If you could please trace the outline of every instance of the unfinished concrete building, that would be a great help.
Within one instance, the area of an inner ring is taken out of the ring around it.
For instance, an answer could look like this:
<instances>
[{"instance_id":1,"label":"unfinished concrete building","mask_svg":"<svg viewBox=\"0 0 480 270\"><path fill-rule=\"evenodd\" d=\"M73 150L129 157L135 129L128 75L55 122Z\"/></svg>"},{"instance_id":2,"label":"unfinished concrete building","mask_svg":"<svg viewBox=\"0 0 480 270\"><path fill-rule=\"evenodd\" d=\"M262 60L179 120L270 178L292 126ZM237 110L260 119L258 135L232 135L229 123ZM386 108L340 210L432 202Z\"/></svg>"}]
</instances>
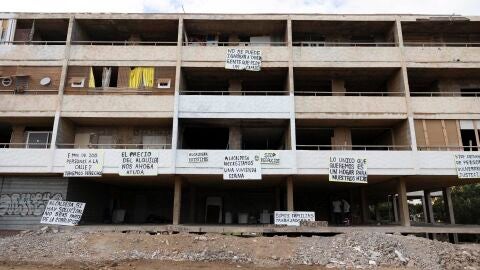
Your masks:
<instances>
[{"instance_id":1,"label":"unfinished concrete building","mask_svg":"<svg viewBox=\"0 0 480 270\"><path fill-rule=\"evenodd\" d=\"M455 155L480 149L480 17L391 15L336 15L128 14L29 14L1 13L0 22L0 228L21 228L37 226L49 199L85 202L86 207L80 224L155 224L194 225L205 230L236 225L263 225L273 223L273 212L281 210L314 212L317 220L335 224L332 201L342 199L350 204L350 223L358 226L371 224L400 225L402 232L427 232L435 223L456 224L449 193L452 186L476 183L478 178L458 178ZM276 160L261 163L261 180L223 180L224 157L231 152L260 155L273 154ZM368 161L368 183L347 183L328 181L331 156L362 157ZM64 177L66 153L83 150L100 151L104 157L101 175L96 177ZM126 150L149 150L159 154L154 176L119 175L120 154ZM261 69L257 71L225 69L226 53L231 48L261 51ZM432 194L443 200L447 216L441 219L432 211ZM419 199L425 210L419 219L409 209L409 199ZM465 232L479 229L448 226L442 232Z\"/></svg>"}]
</instances>

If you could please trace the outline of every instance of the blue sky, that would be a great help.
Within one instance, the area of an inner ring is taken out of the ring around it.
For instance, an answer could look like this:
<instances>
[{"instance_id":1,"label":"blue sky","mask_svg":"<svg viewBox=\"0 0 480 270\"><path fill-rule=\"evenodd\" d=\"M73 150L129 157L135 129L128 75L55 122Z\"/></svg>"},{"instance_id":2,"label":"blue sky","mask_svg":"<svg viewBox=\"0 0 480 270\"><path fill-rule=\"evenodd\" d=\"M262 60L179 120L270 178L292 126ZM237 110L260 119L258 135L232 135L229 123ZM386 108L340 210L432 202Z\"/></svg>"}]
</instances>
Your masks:
<instances>
[{"instance_id":1,"label":"blue sky","mask_svg":"<svg viewBox=\"0 0 480 270\"><path fill-rule=\"evenodd\" d=\"M15 0L11 1L3 0L0 11L5 12L111 12L131 13L152 12L183 12L183 8L188 13L336 13L359 14L392 13L413 14L447 14L480 15L480 0L239 0L235 1L231 0Z\"/></svg>"}]
</instances>

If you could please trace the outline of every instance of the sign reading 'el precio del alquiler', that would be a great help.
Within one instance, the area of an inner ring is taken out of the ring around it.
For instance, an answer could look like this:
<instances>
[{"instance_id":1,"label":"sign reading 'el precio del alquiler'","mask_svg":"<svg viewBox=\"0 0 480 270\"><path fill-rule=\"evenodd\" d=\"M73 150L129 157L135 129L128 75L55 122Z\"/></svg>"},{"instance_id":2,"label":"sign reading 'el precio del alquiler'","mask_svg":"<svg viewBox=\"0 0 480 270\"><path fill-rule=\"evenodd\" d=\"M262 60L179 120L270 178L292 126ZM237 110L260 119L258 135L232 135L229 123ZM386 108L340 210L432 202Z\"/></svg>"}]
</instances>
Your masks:
<instances>
[{"instance_id":1,"label":"sign reading 'el precio del alquiler'","mask_svg":"<svg viewBox=\"0 0 480 270\"><path fill-rule=\"evenodd\" d=\"M368 175L367 170L367 159L365 158L352 157L340 156L331 156L329 160L329 181L336 182L364 183L367 183L367 179Z\"/></svg>"},{"instance_id":2,"label":"sign reading 'el precio del alquiler'","mask_svg":"<svg viewBox=\"0 0 480 270\"><path fill-rule=\"evenodd\" d=\"M315 212L311 212L289 211L275 211L274 214L274 224L279 225L296 226L300 226L300 222L303 221L315 221Z\"/></svg>"},{"instance_id":3,"label":"sign reading 'el precio del alquiler'","mask_svg":"<svg viewBox=\"0 0 480 270\"><path fill-rule=\"evenodd\" d=\"M480 178L480 154L455 154L455 164L457 171L458 178L464 179L479 178Z\"/></svg>"},{"instance_id":4,"label":"sign reading 'el precio del alquiler'","mask_svg":"<svg viewBox=\"0 0 480 270\"><path fill-rule=\"evenodd\" d=\"M62 201L56 200L49 200L46 206L42 217L40 223L45 224L60 225L73 226L78 224L81 219L85 207L85 203L81 202Z\"/></svg>"},{"instance_id":5,"label":"sign reading 'el precio del alquiler'","mask_svg":"<svg viewBox=\"0 0 480 270\"><path fill-rule=\"evenodd\" d=\"M64 177L97 177L102 176L103 168L103 150L70 150L65 154Z\"/></svg>"},{"instance_id":6,"label":"sign reading 'el precio del alquiler'","mask_svg":"<svg viewBox=\"0 0 480 270\"><path fill-rule=\"evenodd\" d=\"M225 64L225 69L245 70L250 71L260 71L261 69L262 57L261 50L260 50L232 48L227 50Z\"/></svg>"},{"instance_id":7,"label":"sign reading 'el precio del alquiler'","mask_svg":"<svg viewBox=\"0 0 480 270\"><path fill-rule=\"evenodd\" d=\"M158 164L159 156L158 151L150 150L132 150L128 151L121 151L121 160L119 170L119 176L156 176L158 173Z\"/></svg>"},{"instance_id":8,"label":"sign reading 'el precio del alquiler'","mask_svg":"<svg viewBox=\"0 0 480 270\"><path fill-rule=\"evenodd\" d=\"M260 160L259 156L253 153L246 153L239 151L225 154L223 161L223 180L261 180L262 177L261 172L261 167Z\"/></svg>"}]
</instances>

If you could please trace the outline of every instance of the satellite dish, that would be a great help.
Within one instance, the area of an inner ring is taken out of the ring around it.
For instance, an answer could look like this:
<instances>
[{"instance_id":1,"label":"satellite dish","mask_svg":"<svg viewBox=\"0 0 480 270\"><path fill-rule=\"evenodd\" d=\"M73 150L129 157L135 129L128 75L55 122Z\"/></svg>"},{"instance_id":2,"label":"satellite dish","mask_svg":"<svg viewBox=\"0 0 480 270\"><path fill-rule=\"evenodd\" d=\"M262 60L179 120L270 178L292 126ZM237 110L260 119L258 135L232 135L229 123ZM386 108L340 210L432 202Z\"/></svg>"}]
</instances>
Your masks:
<instances>
[{"instance_id":1,"label":"satellite dish","mask_svg":"<svg viewBox=\"0 0 480 270\"><path fill-rule=\"evenodd\" d=\"M51 82L51 78L49 77L44 77L46 78L42 78L40 81L40 85L44 86L48 86Z\"/></svg>"},{"instance_id":2,"label":"satellite dish","mask_svg":"<svg viewBox=\"0 0 480 270\"><path fill-rule=\"evenodd\" d=\"M5 77L7 78L3 78L1 82L4 87L7 87L11 85L13 80L12 79L11 77Z\"/></svg>"}]
</instances>

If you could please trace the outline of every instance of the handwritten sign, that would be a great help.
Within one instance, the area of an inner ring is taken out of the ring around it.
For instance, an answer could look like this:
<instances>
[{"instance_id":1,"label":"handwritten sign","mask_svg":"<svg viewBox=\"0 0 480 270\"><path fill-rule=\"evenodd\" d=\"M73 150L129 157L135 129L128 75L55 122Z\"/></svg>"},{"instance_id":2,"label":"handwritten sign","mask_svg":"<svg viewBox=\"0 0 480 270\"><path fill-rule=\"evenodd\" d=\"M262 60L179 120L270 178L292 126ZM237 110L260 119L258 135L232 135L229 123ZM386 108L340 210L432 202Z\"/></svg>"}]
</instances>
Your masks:
<instances>
[{"instance_id":1,"label":"handwritten sign","mask_svg":"<svg viewBox=\"0 0 480 270\"><path fill-rule=\"evenodd\" d=\"M275 151L266 151L265 153L264 151L260 157L260 162L261 164L278 165L280 164L280 157L279 152Z\"/></svg>"},{"instance_id":2,"label":"handwritten sign","mask_svg":"<svg viewBox=\"0 0 480 270\"><path fill-rule=\"evenodd\" d=\"M46 207L42 217L40 223L44 224L61 225L72 226L77 225L80 221L86 204L81 202L62 201L56 200L49 200Z\"/></svg>"},{"instance_id":3,"label":"handwritten sign","mask_svg":"<svg viewBox=\"0 0 480 270\"><path fill-rule=\"evenodd\" d=\"M274 224L279 225L296 226L300 226L300 222L303 221L315 221L315 212L311 212L291 211L275 211L274 214Z\"/></svg>"},{"instance_id":4,"label":"handwritten sign","mask_svg":"<svg viewBox=\"0 0 480 270\"><path fill-rule=\"evenodd\" d=\"M463 179L465 179L480 178L480 154L455 154L455 164L457 171L458 178Z\"/></svg>"},{"instance_id":5,"label":"handwritten sign","mask_svg":"<svg viewBox=\"0 0 480 270\"><path fill-rule=\"evenodd\" d=\"M195 151L193 152L188 152L188 163L207 163L208 161L208 152L202 151Z\"/></svg>"},{"instance_id":6,"label":"handwritten sign","mask_svg":"<svg viewBox=\"0 0 480 270\"><path fill-rule=\"evenodd\" d=\"M158 163L159 157L158 151L150 150L134 150L130 151L121 151L121 159L119 171L119 176L156 176L158 173Z\"/></svg>"},{"instance_id":7,"label":"handwritten sign","mask_svg":"<svg viewBox=\"0 0 480 270\"><path fill-rule=\"evenodd\" d=\"M69 150L66 154L65 161L64 172L63 177L98 177L102 176L103 168L103 150Z\"/></svg>"},{"instance_id":8,"label":"handwritten sign","mask_svg":"<svg viewBox=\"0 0 480 270\"><path fill-rule=\"evenodd\" d=\"M260 71L261 69L262 57L261 50L230 48L232 49L227 49L225 64L225 69L243 70L254 71Z\"/></svg>"},{"instance_id":9,"label":"handwritten sign","mask_svg":"<svg viewBox=\"0 0 480 270\"><path fill-rule=\"evenodd\" d=\"M262 177L261 172L261 166L259 156L255 154L251 153L247 153L240 151L236 151L228 153L224 157L224 161L223 180L261 180Z\"/></svg>"},{"instance_id":10,"label":"handwritten sign","mask_svg":"<svg viewBox=\"0 0 480 270\"><path fill-rule=\"evenodd\" d=\"M336 182L364 183L367 183L367 179L368 175L367 170L367 159L365 158L350 157L340 156L331 156L329 162L329 181Z\"/></svg>"}]
</instances>

